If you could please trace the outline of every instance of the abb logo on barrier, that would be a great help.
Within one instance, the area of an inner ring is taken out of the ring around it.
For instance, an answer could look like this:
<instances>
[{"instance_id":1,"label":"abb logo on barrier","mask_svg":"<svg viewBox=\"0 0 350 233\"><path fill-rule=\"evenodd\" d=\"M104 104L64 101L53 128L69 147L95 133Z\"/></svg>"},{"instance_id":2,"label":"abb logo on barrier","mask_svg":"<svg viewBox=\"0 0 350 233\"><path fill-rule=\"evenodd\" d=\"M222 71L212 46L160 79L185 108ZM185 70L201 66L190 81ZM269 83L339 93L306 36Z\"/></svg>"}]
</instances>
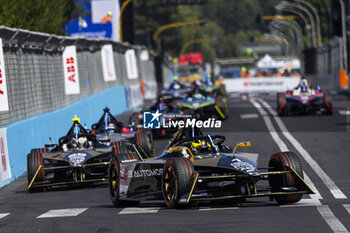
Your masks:
<instances>
[{"instance_id":1,"label":"abb logo on barrier","mask_svg":"<svg viewBox=\"0 0 350 233\"><path fill-rule=\"evenodd\" d=\"M0 152L2 167L2 171L6 172L5 171L7 170L6 163L6 157L5 152L4 141L2 137L0 139Z\"/></svg>"},{"instance_id":2,"label":"abb logo on barrier","mask_svg":"<svg viewBox=\"0 0 350 233\"><path fill-rule=\"evenodd\" d=\"M64 50L62 55L63 61L64 76L65 88L65 93L68 95L75 94L79 94L80 92L79 78L78 65L77 55L75 46L66 46Z\"/></svg>"},{"instance_id":3,"label":"abb logo on barrier","mask_svg":"<svg viewBox=\"0 0 350 233\"><path fill-rule=\"evenodd\" d=\"M4 56L2 44L2 40L0 37L0 112L3 111L9 111L8 96L6 82L6 74L5 69Z\"/></svg>"},{"instance_id":4,"label":"abb logo on barrier","mask_svg":"<svg viewBox=\"0 0 350 233\"><path fill-rule=\"evenodd\" d=\"M69 73L68 80L74 82L74 83L76 82L75 77L75 73L74 58L72 57L70 57L66 59L67 71Z\"/></svg>"},{"instance_id":5,"label":"abb logo on barrier","mask_svg":"<svg viewBox=\"0 0 350 233\"><path fill-rule=\"evenodd\" d=\"M4 91L2 89L3 80L2 79L2 65L0 60L0 94L3 95L4 93Z\"/></svg>"}]
</instances>

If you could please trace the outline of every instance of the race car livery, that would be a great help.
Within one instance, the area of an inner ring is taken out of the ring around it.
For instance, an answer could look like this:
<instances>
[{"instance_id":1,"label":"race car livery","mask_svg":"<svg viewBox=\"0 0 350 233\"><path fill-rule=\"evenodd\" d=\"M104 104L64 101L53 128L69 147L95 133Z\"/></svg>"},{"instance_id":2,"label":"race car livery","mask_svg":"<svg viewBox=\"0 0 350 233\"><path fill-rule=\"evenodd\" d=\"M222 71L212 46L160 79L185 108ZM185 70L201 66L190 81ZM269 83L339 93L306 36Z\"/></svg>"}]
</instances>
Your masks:
<instances>
[{"instance_id":1,"label":"race car livery","mask_svg":"<svg viewBox=\"0 0 350 233\"><path fill-rule=\"evenodd\" d=\"M118 148L122 145L121 141L112 143L108 145L101 143L94 134L89 133L80 123L80 119L75 116L73 123L66 136L62 137L58 140L58 144L47 144L44 148L32 149L27 156L27 169L28 189L30 192L35 191L42 191L46 188L59 185L63 185L80 184L102 182L107 181L108 167L111 160L111 153L114 147ZM140 147L139 151L143 151ZM129 156L135 156L130 154Z\"/></svg>"},{"instance_id":2,"label":"race car livery","mask_svg":"<svg viewBox=\"0 0 350 233\"><path fill-rule=\"evenodd\" d=\"M295 113L300 114L315 113L320 112L318 113L328 114L328 115L333 113L333 108L331 99L329 95L324 91L314 89L310 87L305 79L302 79L300 84L294 90L283 93L277 93L277 112L279 116L287 115Z\"/></svg>"},{"instance_id":3,"label":"race car livery","mask_svg":"<svg viewBox=\"0 0 350 233\"><path fill-rule=\"evenodd\" d=\"M110 197L113 204L117 207L125 201L164 200L168 206L173 207L185 206L194 201L238 199L267 196L276 200L279 204L298 202L304 194L313 194L312 190L303 179L303 171L298 156L292 152L282 152L273 154L267 167L258 169L256 165L258 154L235 152L238 146L250 146L249 142L237 144L234 148L222 145L226 137L219 135L204 135L196 128L184 128L178 131L164 152L160 155L151 159L145 159L140 155L136 161L127 159L124 151L113 151L112 161L109 167L108 181ZM259 186L260 182L264 183L268 182L269 186ZM142 154L136 150L135 154Z\"/></svg>"},{"instance_id":4,"label":"race car livery","mask_svg":"<svg viewBox=\"0 0 350 233\"><path fill-rule=\"evenodd\" d=\"M215 98L208 95L204 95L198 92L189 95L183 98L183 100L178 104L180 109L186 113L184 114L189 114L198 119L207 119L213 117L220 119L226 119L228 115L227 104L225 97L221 99L219 95Z\"/></svg>"}]
</instances>

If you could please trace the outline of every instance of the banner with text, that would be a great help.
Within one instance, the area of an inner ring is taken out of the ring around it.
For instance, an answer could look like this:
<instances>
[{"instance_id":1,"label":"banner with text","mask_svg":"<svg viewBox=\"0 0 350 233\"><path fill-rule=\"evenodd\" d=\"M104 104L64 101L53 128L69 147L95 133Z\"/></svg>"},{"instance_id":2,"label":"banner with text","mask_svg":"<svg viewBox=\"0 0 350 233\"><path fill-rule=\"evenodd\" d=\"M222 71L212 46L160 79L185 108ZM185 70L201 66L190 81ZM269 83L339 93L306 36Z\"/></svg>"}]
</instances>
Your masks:
<instances>
[{"instance_id":1,"label":"banner with text","mask_svg":"<svg viewBox=\"0 0 350 233\"><path fill-rule=\"evenodd\" d=\"M79 78L78 69L78 65L76 51L76 47L74 46L68 46L64 48L63 55L62 54L63 60L64 75L65 85L65 91L66 95L77 94L81 93L80 92Z\"/></svg>"},{"instance_id":2,"label":"banner with text","mask_svg":"<svg viewBox=\"0 0 350 233\"><path fill-rule=\"evenodd\" d=\"M127 73L129 79L137 79L138 77L138 72L136 56L135 51L134 49L130 49L125 52L125 59L126 63Z\"/></svg>"},{"instance_id":3,"label":"banner with text","mask_svg":"<svg viewBox=\"0 0 350 233\"><path fill-rule=\"evenodd\" d=\"M267 77L263 78L247 78L225 79L224 81L225 87L227 92L284 92L292 89L296 87L300 83L300 78L292 77L281 78L271 77Z\"/></svg>"},{"instance_id":4,"label":"banner with text","mask_svg":"<svg viewBox=\"0 0 350 233\"><path fill-rule=\"evenodd\" d=\"M0 111L9 111L8 97L6 81L5 66L4 61L4 57L2 44L2 40L0 37Z\"/></svg>"},{"instance_id":5,"label":"banner with text","mask_svg":"<svg viewBox=\"0 0 350 233\"><path fill-rule=\"evenodd\" d=\"M5 128L1 128L0 131L0 182L3 182L11 178L11 170L9 160L7 144L7 129Z\"/></svg>"},{"instance_id":6,"label":"banner with text","mask_svg":"<svg viewBox=\"0 0 350 233\"><path fill-rule=\"evenodd\" d=\"M106 82L110 81L114 81L117 79L115 69L113 54L113 48L111 44L107 45L102 46L101 51L101 56L103 72L104 81Z\"/></svg>"},{"instance_id":7,"label":"banner with text","mask_svg":"<svg viewBox=\"0 0 350 233\"><path fill-rule=\"evenodd\" d=\"M128 104L128 108L138 107L139 106L143 104L143 98L141 90L141 86L139 84L135 84L126 87L126 96Z\"/></svg>"}]
</instances>

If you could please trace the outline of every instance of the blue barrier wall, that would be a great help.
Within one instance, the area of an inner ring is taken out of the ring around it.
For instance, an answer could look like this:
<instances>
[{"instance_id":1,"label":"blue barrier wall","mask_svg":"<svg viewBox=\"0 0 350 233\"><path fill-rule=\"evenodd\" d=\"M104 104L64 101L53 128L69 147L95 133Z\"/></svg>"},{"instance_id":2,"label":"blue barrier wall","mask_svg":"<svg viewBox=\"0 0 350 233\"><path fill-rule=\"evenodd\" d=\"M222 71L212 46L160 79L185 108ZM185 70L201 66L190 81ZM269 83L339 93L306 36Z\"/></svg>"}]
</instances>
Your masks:
<instances>
[{"instance_id":1,"label":"blue barrier wall","mask_svg":"<svg viewBox=\"0 0 350 233\"><path fill-rule=\"evenodd\" d=\"M7 141L10 164L12 176L11 180L0 184L1 187L20 176L26 171L27 165L26 157L32 148L43 148L45 144L49 143L49 137L51 137L54 143L58 141L58 139L66 134L72 124L71 120L76 114L81 120L81 125L85 124L90 128L92 124L97 122L103 113L103 108L107 105L114 116L127 110L128 106L125 88L124 86L118 86L106 90L95 95L83 98L68 106L58 110L44 114L35 116L21 121L16 122L7 126Z\"/></svg>"}]
</instances>

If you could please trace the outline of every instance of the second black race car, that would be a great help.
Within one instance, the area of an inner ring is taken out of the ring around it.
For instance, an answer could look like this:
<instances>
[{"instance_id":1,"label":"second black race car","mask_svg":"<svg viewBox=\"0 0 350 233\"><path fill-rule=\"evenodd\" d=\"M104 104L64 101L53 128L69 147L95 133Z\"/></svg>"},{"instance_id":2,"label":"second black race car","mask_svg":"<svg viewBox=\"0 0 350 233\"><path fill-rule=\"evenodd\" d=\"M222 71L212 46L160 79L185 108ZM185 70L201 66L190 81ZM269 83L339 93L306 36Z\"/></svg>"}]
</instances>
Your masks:
<instances>
[{"instance_id":1,"label":"second black race car","mask_svg":"<svg viewBox=\"0 0 350 233\"><path fill-rule=\"evenodd\" d=\"M103 114L98 122L92 125L92 133L96 135L98 140L105 144L110 145L111 143L120 141L124 140L128 140L139 145L148 155L152 155L154 149L152 132L148 131L141 128L136 130L133 128L124 127L123 123L118 121L110 112L110 108L106 107Z\"/></svg>"}]
</instances>

